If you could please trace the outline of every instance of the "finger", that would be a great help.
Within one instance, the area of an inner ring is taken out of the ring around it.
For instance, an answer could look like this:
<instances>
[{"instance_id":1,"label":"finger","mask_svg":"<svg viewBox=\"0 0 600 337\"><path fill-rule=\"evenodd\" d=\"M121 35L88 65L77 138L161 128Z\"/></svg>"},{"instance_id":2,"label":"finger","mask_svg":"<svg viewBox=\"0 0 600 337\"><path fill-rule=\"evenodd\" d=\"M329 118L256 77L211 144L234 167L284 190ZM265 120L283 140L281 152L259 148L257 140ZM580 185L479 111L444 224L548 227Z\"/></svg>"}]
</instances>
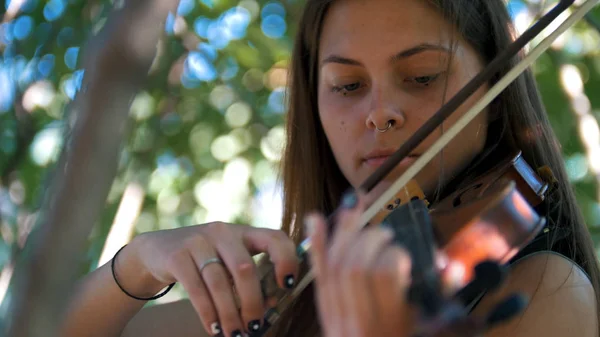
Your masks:
<instances>
[{"instance_id":1,"label":"finger","mask_svg":"<svg viewBox=\"0 0 600 337\"><path fill-rule=\"evenodd\" d=\"M362 228L360 227L359 220L364 208L364 194L361 193L355 194L350 193L345 195L342 202L342 207L335 220L335 225L334 234L330 241L329 261L334 269L340 267L354 237L356 237Z\"/></svg>"},{"instance_id":2,"label":"finger","mask_svg":"<svg viewBox=\"0 0 600 337\"><path fill-rule=\"evenodd\" d=\"M390 245L384 248L384 249L373 264L371 274L373 277L372 281L386 287L384 292L382 288L381 294L386 293L389 295L387 296L402 297L397 295L402 295L408 288L411 281L411 273L412 263L409 253L403 248L397 245Z\"/></svg>"},{"instance_id":3,"label":"finger","mask_svg":"<svg viewBox=\"0 0 600 337\"><path fill-rule=\"evenodd\" d=\"M334 235L345 233L354 233L361 229L358 225L358 218L364 209L365 203L365 194L360 191L353 191L345 194L342 198L341 204L338 213L336 214L335 223Z\"/></svg>"},{"instance_id":4,"label":"finger","mask_svg":"<svg viewBox=\"0 0 600 337\"><path fill-rule=\"evenodd\" d=\"M340 311L336 301L336 294L332 289L328 278L327 263L327 226L326 219L318 213L311 213L305 217L305 230L311 242L311 247L308 253L309 261L311 265L311 269L315 277L315 298L317 302L317 307L324 329L331 325L336 325L336 319L342 318L339 315Z\"/></svg>"},{"instance_id":5,"label":"finger","mask_svg":"<svg viewBox=\"0 0 600 337\"><path fill-rule=\"evenodd\" d=\"M203 266L205 262L218 256L214 248L204 239L201 237L196 239L196 243L190 250L192 257L206 285L216 309L223 332L226 336L241 337L244 326L238 310L233 292L233 286L229 279L228 273L224 266L220 263L211 263Z\"/></svg>"},{"instance_id":6,"label":"finger","mask_svg":"<svg viewBox=\"0 0 600 337\"><path fill-rule=\"evenodd\" d=\"M357 239L352 242L352 249L345 258L344 263L343 274L337 281L343 293L353 295L342 297L344 303L343 307L349 317L353 317L354 331L360 335L367 335L374 331L374 305L369 282L371 266L376 263L378 257L381 253L389 244L393 237L393 233L390 229L381 227L373 227L362 232Z\"/></svg>"},{"instance_id":7,"label":"finger","mask_svg":"<svg viewBox=\"0 0 600 337\"><path fill-rule=\"evenodd\" d=\"M200 275L192 257L186 251L186 254L182 254L175 260L170 263L171 269L171 273L187 292L190 300L202 323L207 332L216 336L223 331L218 321L218 316L210 295L207 288Z\"/></svg>"},{"instance_id":8,"label":"finger","mask_svg":"<svg viewBox=\"0 0 600 337\"><path fill-rule=\"evenodd\" d=\"M280 230L276 230L261 228L248 227L243 233L243 240L250 254L255 254L263 252L268 253L270 261L275 265L275 273L277 281L280 287L290 289L294 287L298 278L299 268L299 259L296 253L296 247L292 239L284 232Z\"/></svg>"},{"instance_id":9,"label":"finger","mask_svg":"<svg viewBox=\"0 0 600 337\"><path fill-rule=\"evenodd\" d=\"M218 255L221 256L233 279L238 297L240 301L241 311L241 315L246 331L253 332L259 331L261 327L263 314L266 310L260 283L255 263L247 249L243 246L233 241L224 238L216 247Z\"/></svg>"},{"instance_id":10,"label":"finger","mask_svg":"<svg viewBox=\"0 0 600 337\"><path fill-rule=\"evenodd\" d=\"M312 213L307 215L304 221L305 229L306 232L311 241L309 254L309 261L316 279L321 282L326 275L324 272L326 270L327 262L327 228L326 219L317 213Z\"/></svg>"},{"instance_id":11,"label":"finger","mask_svg":"<svg viewBox=\"0 0 600 337\"><path fill-rule=\"evenodd\" d=\"M319 312L325 325L340 327L348 330L348 323L342 322L345 317L342 297L349 295L340 293L338 285L333 282L335 276L341 270L341 260L351 240L358 232L357 221L362 209L361 194L350 193L345 195L342 201L342 206L334 216L335 226L332 238L328 238L327 222L322 216L314 214L307 218L307 224L314 227L311 237L312 246L310 254L311 262L315 276L316 292Z\"/></svg>"},{"instance_id":12,"label":"finger","mask_svg":"<svg viewBox=\"0 0 600 337\"><path fill-rule=\"evenodd\" d=\"M385 315L390 312L398 313L398 320L393 324L407 324L409 315L407 311L406 294L411 281L411 262L410 255L402 248L398 246L392 245L385 248L376 261L372 266L371 273L371 289L373 289L372 295L375 302L375 315Z\"/></svg>"}]
</instances>

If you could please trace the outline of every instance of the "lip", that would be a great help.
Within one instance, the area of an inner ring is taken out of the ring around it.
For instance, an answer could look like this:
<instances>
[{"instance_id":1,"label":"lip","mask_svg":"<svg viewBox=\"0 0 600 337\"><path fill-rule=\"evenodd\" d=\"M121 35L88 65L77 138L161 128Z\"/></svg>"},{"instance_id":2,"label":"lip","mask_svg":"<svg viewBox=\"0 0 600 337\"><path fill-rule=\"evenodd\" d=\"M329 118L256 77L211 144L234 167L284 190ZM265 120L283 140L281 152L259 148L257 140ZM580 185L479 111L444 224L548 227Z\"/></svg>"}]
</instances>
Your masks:
<instances>
[{"instance_id":1,"label":"lip","mask_svg":"<svg viewBox=\"0 0 600 337\"><path fill-rule=\"evenodd\" d=\"M377 150L373 151L363 158L363 164L373 167L378 167L382 165L395 151L391 150ZM398 166L402 166L402 167L411 165L419 156L415 154L411 154L405 158L400 162Z\"/></svg>"}]
</instances>

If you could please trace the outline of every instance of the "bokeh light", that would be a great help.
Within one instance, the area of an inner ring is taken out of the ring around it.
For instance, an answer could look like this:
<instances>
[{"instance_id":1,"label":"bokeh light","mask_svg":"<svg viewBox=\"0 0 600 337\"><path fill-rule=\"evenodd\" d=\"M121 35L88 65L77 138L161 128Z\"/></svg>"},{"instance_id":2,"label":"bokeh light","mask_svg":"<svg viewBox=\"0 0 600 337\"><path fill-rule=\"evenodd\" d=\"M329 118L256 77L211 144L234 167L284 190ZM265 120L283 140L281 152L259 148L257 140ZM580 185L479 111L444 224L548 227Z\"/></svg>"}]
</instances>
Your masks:
<instances>
[{"instance_id":1,"label":"bokeh light","mask_svg":"<svg viewBox=\"0 0 600 337\"><path fill-rule=\"evenodd\" d=\"M268 132L267 136L262 139L261 144L261 150L264 156L268 159L272 161L279 161L281 158L282 152L285 145L285 131L282 126L278 126L273 128Z\"/></svg>"},{"instance_id":2,"label":"bokeh light","mask_svg":"<svg viewBox=\"0 0 600 337\"><path fill-rule=\"evenodd\" d=\"M63 142L62 128L60 128L60 124L53 124L36 134L31 146L30 156L35 163L40 166L46 166L55 161L59 155Z\"/></svg>"},{"instance_id":3,"label":"bokeh light","mask_svg":"<svg viewBox=\"0 0 600 337\"><path fill-rule=\"evenodd\" d=\"M237 102L233 104L226 110L225 117L227 123L231 128L235 128L244 126L251 120L252 116L252 109L248 103L242 102Z\"/></svg>"},{"instance_id":4,"label":"bokeh light","mask_svg":"<svg viewBox=\"0 0 600 337\"><path fill-rule=\"evenodd\" d=\"M49 0L46 4L43 11L44 16L46 20L50 21L54 21L58 19L63 15L65 10L67 6L66 0Z\"/></svg>"},{"instance_id":5,"label":"bokeh light","mask_svg":"<svg viewBox=\"0 0 600 337\"><path fill-rule=\"evenodd\" d=\"M214 66L208 58L202 52L193 52L189 53L185 63L184 74L185 77L191 80L196 80L205 82L209 82L214 80L217 76L216 70Z\"/></svg>"},{"instance_id":6,"label":"bokeh light","mask_svg":"<svg viewBox=\"0 0 600 337\"><path fill-rule=\"evenodd\" d=\"M222 162L226 162L238 154L242 150L243 146L239 140L231 134L228 134L217 137L212 143L211 148L211 153L213 157Z\"/></svg>"},{"instance_id":7,"label":"bokeh light","mask_svg":"<svg viewBox=\"0 0 600 337\"><path fill-rule=\"evenodd\" d=\"M13 33L14 37L18 40L23 40L27 38L32 31L34 22L30 16L26 15L20 17L15 20L13 27Z\"/></svg>"},{"instance_id":8,"label":"bokeh light","mask_svg":"<svg viewBox=\"0 0 600 337\"><path fill-rule=\"evenodd\" d=\"M23 107L26 111L31 112L38 108L47 109L53 101L55 97L56 93L52 83L48 81L40 81L35 83L28 87L23 95L22 102L23 100Z\"/></svg>"},{"instance_id":9,"label":"bokeh light","mask_svg":"<svg viewBox=\"0 0 600 337\"><path fill-rule=\"evenodd\" d=\"M234 101L236 97L235 91L230 87L226 85L219 85L214 88L211 92L209 97L209 101L213 107L214 107L219 111L225 111Z\"/></svg>"},{"instance_id":10,"label":"bokeh light","mask_svg":"<svg viewBox=\"0 0 600 337\"><path fill-rule=\"evenodd\" d=\"M133 101L130 109L130 113L135 119L139 121L147 119L153 115L156 103L154 98L149 92L143 91L136 95L135 99Z\"/></svg>"}]
</instances>

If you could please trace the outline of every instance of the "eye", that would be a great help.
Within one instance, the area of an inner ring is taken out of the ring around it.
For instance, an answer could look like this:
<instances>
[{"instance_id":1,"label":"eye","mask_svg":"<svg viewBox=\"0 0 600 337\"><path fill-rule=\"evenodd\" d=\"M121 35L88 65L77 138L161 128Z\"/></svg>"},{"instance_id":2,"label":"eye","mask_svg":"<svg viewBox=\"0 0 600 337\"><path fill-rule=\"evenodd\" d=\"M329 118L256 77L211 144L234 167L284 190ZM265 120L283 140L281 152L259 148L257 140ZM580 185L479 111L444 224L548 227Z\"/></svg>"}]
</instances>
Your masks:
<instances>
[{"instance_id":1,"label":"eye","mask_svg":"<svg viewBox=\"0 0 600 337\"><path fill-rule=\"evenodd\" d=\"M350 92L356 91L357 90L361 88L361 84L360 82L356 82L354 83L349 84L345 85L337 86L332 87L332 91L335 92L340 92L345 95Z\"/></svg>"},{"instance_id":2,"label":"eye","mask_svg":"<svg viewBox=\"0 0 600 337\"><path fill-rule=\"evenodd\" d=\"M440 75L441 74L437 74L433 75L421 76L409 78L406 80L410 82L414 82L418 85L424 86L428 86L436 80Z\"/></svg>"}]
</instances>

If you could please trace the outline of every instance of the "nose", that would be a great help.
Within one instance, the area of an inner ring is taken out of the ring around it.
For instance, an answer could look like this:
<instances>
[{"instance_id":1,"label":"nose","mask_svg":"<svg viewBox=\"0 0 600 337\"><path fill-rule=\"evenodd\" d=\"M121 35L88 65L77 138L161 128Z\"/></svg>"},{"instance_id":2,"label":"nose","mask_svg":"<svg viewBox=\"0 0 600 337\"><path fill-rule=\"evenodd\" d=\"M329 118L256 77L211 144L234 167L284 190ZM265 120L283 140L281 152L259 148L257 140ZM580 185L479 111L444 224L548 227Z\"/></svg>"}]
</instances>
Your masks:
<instances>
[{"instance_id":1,"label":"nose","mask_svg":"<svg viewBox=\"0 0 600 337\"><path fill-rule=\"evenodd\" d=\"M366 123L367 128L375 131L384 132L394 128L400 128L405 124L406 119L399 101L398 103L398 97L395 97L393 92L387 93L383 90L372 90L372 100L369 115L367 116Z\"/></svg>"}]
</instances>

